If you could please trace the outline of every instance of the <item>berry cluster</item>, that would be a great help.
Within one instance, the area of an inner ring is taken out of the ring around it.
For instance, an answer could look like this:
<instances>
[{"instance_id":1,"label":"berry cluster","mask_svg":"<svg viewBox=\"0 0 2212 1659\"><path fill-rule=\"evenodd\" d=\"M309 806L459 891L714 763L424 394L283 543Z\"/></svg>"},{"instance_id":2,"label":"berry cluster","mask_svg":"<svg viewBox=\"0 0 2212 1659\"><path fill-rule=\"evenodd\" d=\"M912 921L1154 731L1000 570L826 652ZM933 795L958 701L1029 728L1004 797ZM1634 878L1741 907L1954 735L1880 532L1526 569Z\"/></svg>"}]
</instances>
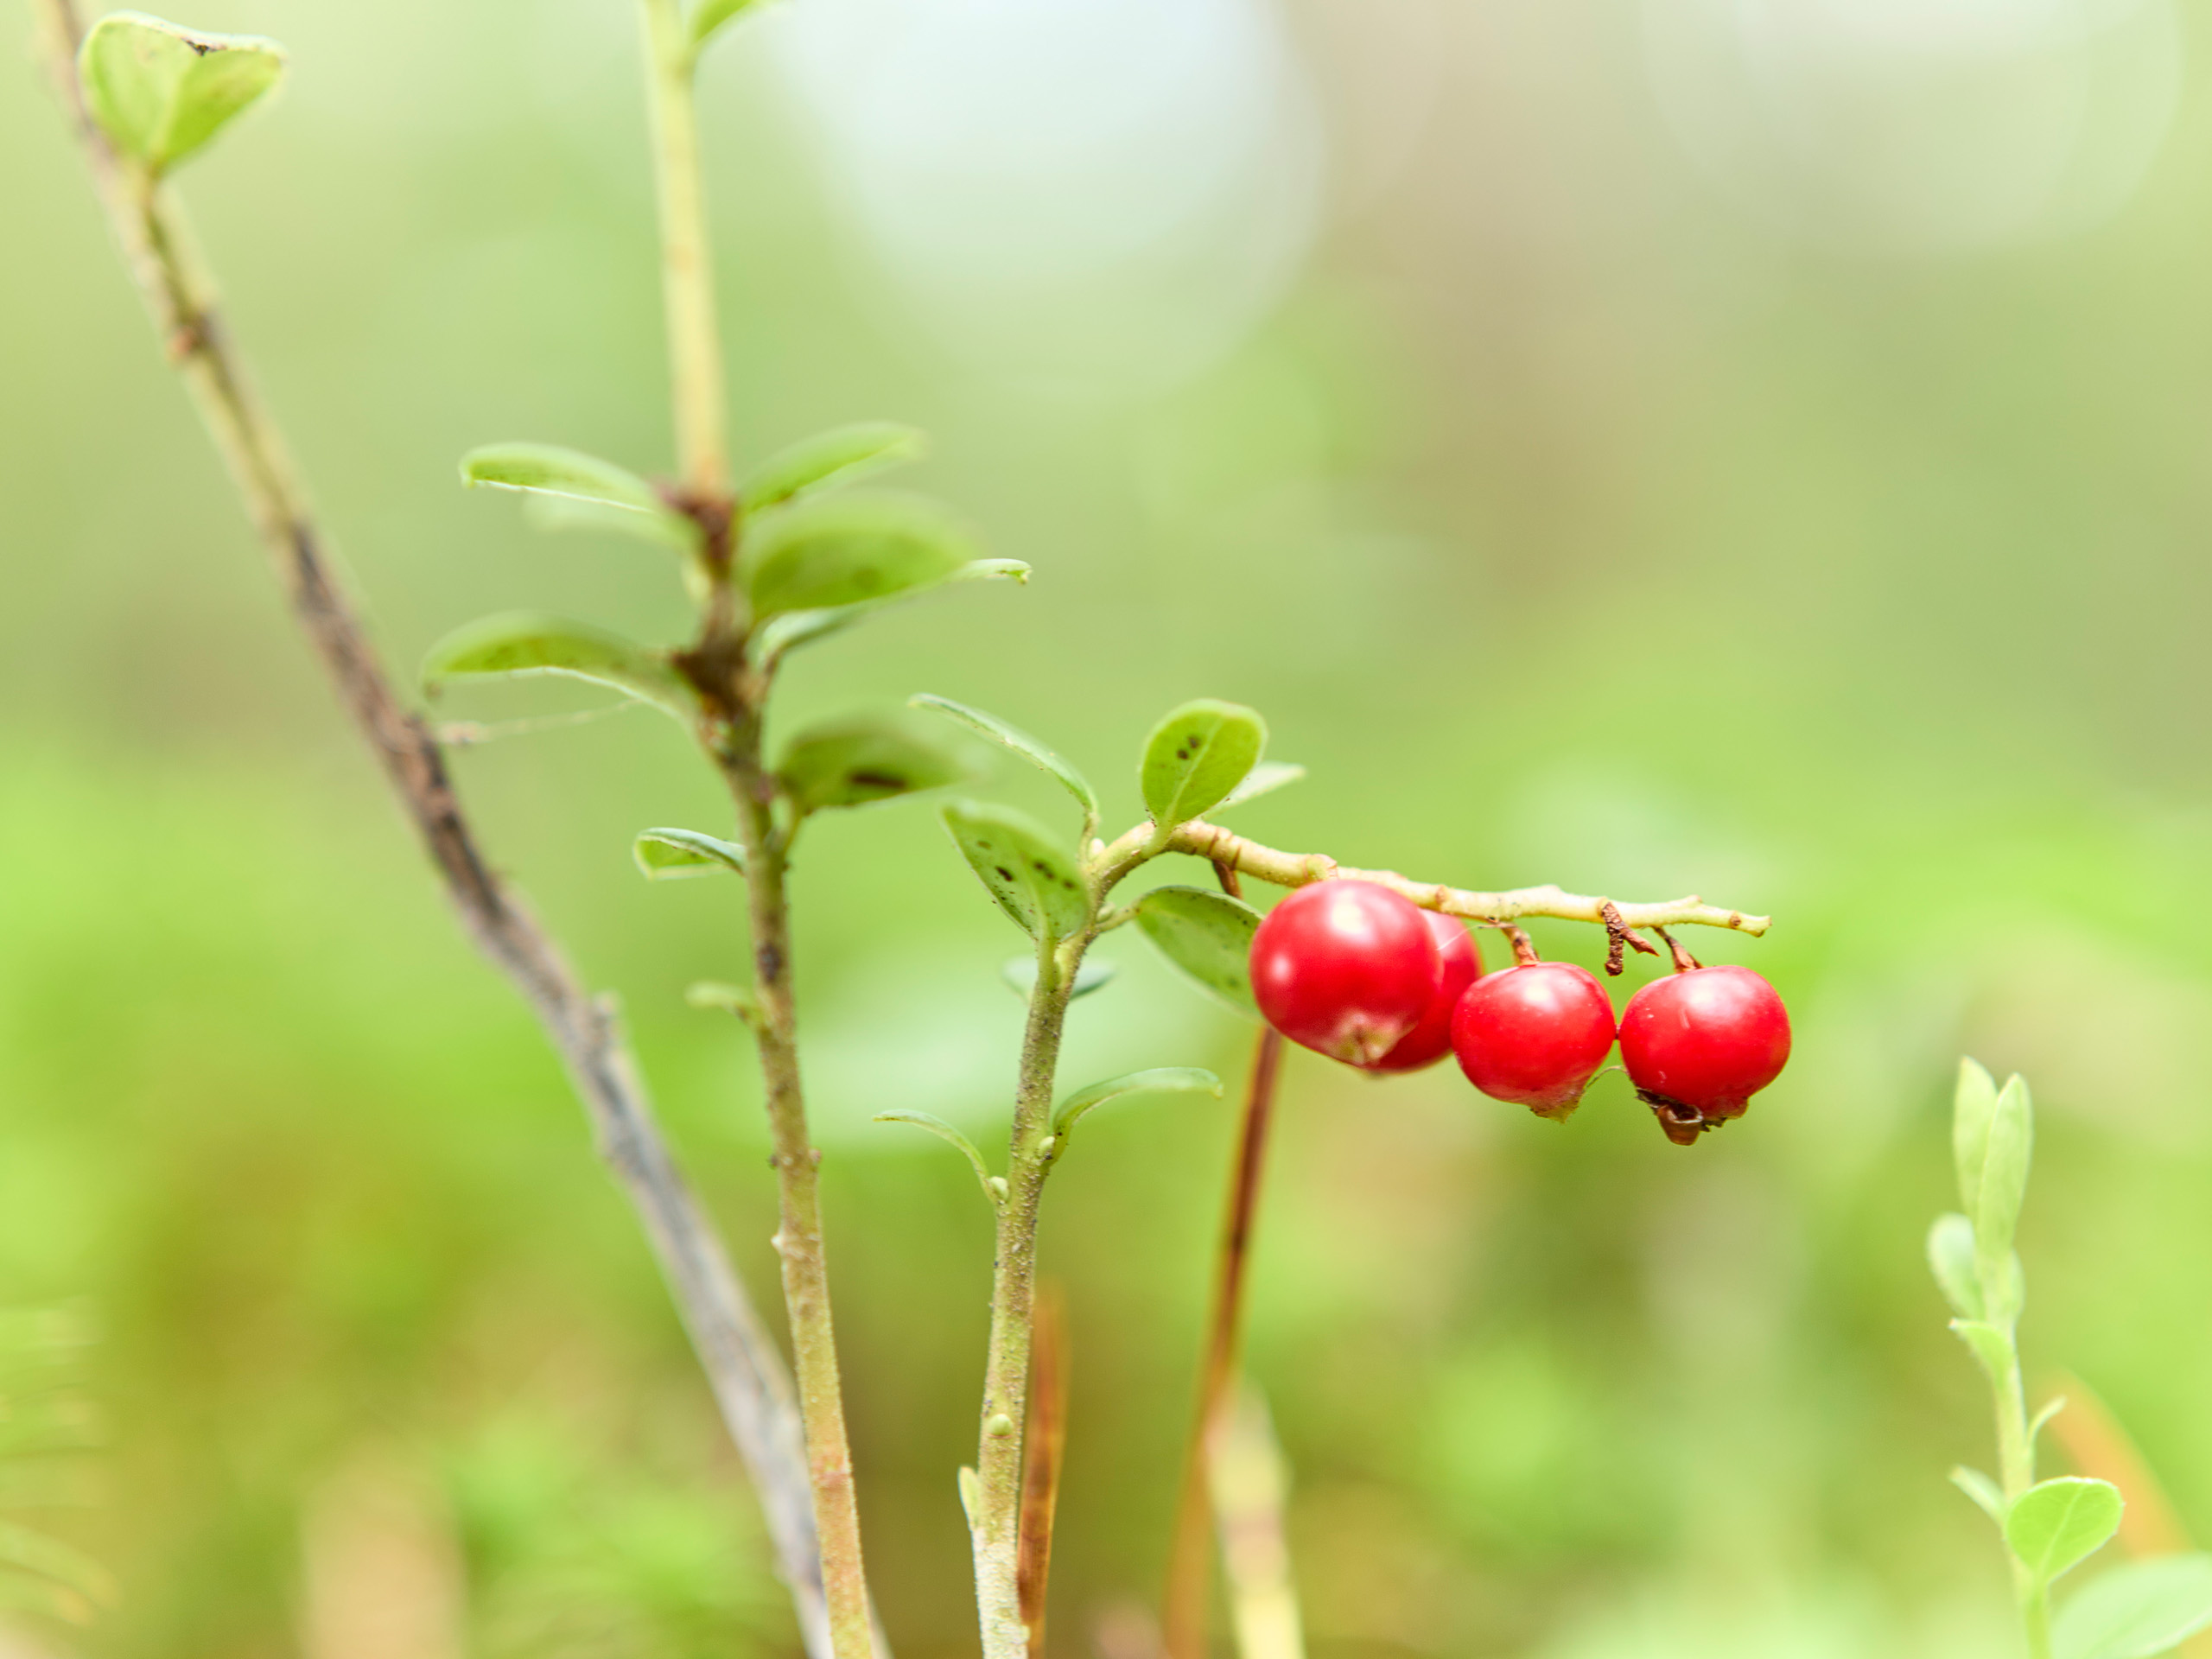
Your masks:
<instances>
[{"instance_id":1,"label":"berry cluster","mask_svg":"<svg viewBox=\"0 0 2212 1659\"><path fill-rule=\"evenodd\" d=\"M1295 889L1262 920L1253 940L1249 968L1255 996L1268 1021L1287 1039L1370 1073L1397 1073L1427 1066L1451 1052L1479 1091L1558 1121L1570 1113L1618 1040L1628 1076L1671 1141L1681 1146L1744 1112L1749 1099L1781 1073L1791 1051L1788 1014L1764 978L1743 966L1687 967L1637 991L1618 1024L1604 986L1580 966L1530 960L1485 975L1471 938L1458 920L1424 910L1378 883L1340 878Z\"/></svg>"}]
</instances>

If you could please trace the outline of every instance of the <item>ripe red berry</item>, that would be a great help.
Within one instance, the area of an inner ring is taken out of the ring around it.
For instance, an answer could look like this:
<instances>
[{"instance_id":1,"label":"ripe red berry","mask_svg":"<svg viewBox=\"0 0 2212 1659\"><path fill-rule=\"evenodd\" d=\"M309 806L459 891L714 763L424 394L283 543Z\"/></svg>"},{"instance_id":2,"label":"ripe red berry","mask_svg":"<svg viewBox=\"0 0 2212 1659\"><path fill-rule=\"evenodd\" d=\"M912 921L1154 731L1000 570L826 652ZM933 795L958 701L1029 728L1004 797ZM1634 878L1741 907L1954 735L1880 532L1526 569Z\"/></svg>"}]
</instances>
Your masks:
<instances>
[{"instance_id":1,"label":"ripe red berry","mask_svg":"<svg viewBox=\"0 0 2212 1659\"><path fill-rule=\"evenodd\" d=\"M1421 912L1437 945L1441 967L1438 983L1428 1008L1419 1023L1381 1058L1363 1068L1376 1073L1401 1073L1424 1068L1441 1059L1450 1051L1452 1019L1459 1000L1484 970L1473 938L1459 921L1433 911Z\"/></svg>"},{"instance_id":2,"label":"ripe red berry","mask_svg":"<svg viewBox=\"0 0 2212 1659\"><path fill-rule=\"evenodd\" d=\"M1613 1046L1615 1020L1605 991L1588 971L1569 963L1540 963L1502 970L1478 979L1462 998L1453 1015L1451 1040L1462 1069L1476 1088L1491 1097L1528 1106L1540 1116L1562 1120L1572 1110Z\"/></svg>"},{"instance_id":3,"label":"ripe red berry","mask_svg":"<svg viewBox=\"0 0 2212 1659\"><path fill-rule=\"evenodd\" d=\"M1437 944L1421 909L1377 883L1338 879L1318 882L1292 892L1262 920L1253 939L1249 965L1255 997L1268 1021L1287 1039L1346 1063L1371 1065L1418 1025L1433 1001L1441 969Z\"/></svg>"},{"instance_id":4,"label":"ripe red berry","mask_svg":"<svg viewBox=\"0 0 2212 1659\"><path fill-rule=\"evenodd\" d=\"M1790 1053L1791 1036L1786 1007L1769 982L1747 967L1724 965L1681 972L1646 985L1630 1000L1621 1023L1620 1039L1625 1067L1641 1097L1653 1108L1670 1141L1685 1146L1694 1141L1700 1132L1744 1113L1749 1097L1772 1082L1783 1068Z\"/></svg>"}]
</instances>

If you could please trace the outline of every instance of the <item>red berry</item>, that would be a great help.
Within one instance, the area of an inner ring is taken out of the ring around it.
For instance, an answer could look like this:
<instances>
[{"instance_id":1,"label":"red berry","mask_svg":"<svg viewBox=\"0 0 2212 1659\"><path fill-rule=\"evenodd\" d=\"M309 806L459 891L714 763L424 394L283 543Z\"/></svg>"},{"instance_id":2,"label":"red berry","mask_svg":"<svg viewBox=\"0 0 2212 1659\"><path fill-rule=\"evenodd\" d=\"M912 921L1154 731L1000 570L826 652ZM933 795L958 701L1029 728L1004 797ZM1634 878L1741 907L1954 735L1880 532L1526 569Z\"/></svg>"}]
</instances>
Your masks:
<instances>
[{"instance_id":1,"label":"red berry","mask_svg":"<svg viewBox=\"0 0 2212 1659\"><path fill-rule=\"evenodd\" d=\"M1353 1065L1372 1065L1419 1024L1434 999L1441 968L1437 944L1421 910L1396 893L1375 883L1338 878L1294 890L1262 921L1252 943L1249 963L1254 994L1262 1014L1274 1028L1294 1042Z\"/></svg>"},{"instance_id":2,"label":"red berry","mask_svg":"<svg viewBox=\"0 0 2212 1659\"><path fill-rule=\"evenodd\" d=\"M1681 972L1644 986L1630 1001L1621 1022L1620 1040L1626 1068L1642 1098L1653 1108L1669 1139L1683 1146L1694 1142L1700 1132L1744 1113L1749 1097L1772 1082L1783 1068L1790 1053L1791 1034L1785 1006L1769 982L1747 967L1723 965Z\"/></svg>"},{"instance_id":3,"label":"red berry","mask_svg":"<svg viewBox=\"0 0 2212 1659\"><path fill-rule=\"evenodd\" d=\"M1560 1120L1572 1111L1611 1048L1616 1029L1611 1007L1604 989L1589 972L1570 963L1541 963L1500 970L1478 980L1463 996L1453 1015L1451 1040L1463 1071L1478 1090L1497 1099L1527 1105L1541 1116Z\"/></svg>"},{"instance_id":4,"label":"red berry","mask_svg":"<svg viewBox=\"0 0 2212 1659\"><path fill-rule=\"evenodd\" d=\"M1401 1073L1424 1068L1441 1059L1450 1051L1452 1019L1460 998L1484 970L1473 938L1460 922L1434 912L1422 911L1421 915L1437 944L1442 970L1428 1008L1419 1023L1380 1058L1363 1068L1376 1073Z\"/></svg>"}]
</instances>

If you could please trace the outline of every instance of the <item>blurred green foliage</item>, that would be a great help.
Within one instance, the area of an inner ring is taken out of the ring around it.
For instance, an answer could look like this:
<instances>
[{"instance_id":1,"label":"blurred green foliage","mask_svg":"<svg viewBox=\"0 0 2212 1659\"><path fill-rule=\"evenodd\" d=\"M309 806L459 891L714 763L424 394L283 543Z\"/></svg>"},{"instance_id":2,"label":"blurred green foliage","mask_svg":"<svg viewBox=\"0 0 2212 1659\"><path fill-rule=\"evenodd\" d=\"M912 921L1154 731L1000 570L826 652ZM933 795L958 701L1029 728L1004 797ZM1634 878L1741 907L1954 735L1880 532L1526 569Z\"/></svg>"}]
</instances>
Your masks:
<instances>
[{"instance_id":1,"label":"blurred green foliage","mask_svg":"<svg viewBox=\"0 0 2212 1659\"><path fill-rule=\"evenodd\" d=\"M1942 1478L1987 1433L1919 1251L1924 1217L1943 1203L1955 1055L2025 1072L2044 1108L2021 1246L2030 1365L2063 1362L2096 1386L2161 1471L2199 1541L2212 1537L2212 1128L2201 1036L2212 1024L2203 429L2212 403L2212 124L2190 64L2175 126L2134 194L2092 228L1942 257L1891 257L1792 238L1742 215L1676 152L1638 81L1631 9L1510 4L1440 25L1433 111L1385 175L1343 180L1290 292L1213 360L1141 393L1093 396L964 360L902 308L793 99L756 44L709 61L709 168L724 228L736 419L753 456L841 421L899 419L932 434L926 486L1036 579L925 600L793 671L794 719L935 692L992 710L1103 783L1110 827L1136 812L1139 744L1167 708L1199 695L1262 710L1273 753L1312 776L1243 812L1249 833L1469 886L1555 880L1659 899L1691 890L1778 918L1767 942L1700 937L1707 958L1752 961L1784 990L1798 1022L1792 1069L1745 1120L1688 1154L1662 1141L1617 1076L1564 1130L1471 1096L1451 1075L1382 1084L1292 1065L1258 1263L1252 1365L1297 1471L1293 1541L1316 1659L2003 1654L2006 1589L1980 1520ZM113 1610L81 1630L41 1624L28 1638L59 1653L246 1656L315 1649L319 1602L354 1581L456 1584L452 1641L488 1656L790 1650L740 1478L625 1207L523 1010L469 957L280 606L119 273L60 119L26 77L0 102L0 1301L96 1309L103 1337L81 1365L105 1430L92 1505L31 1516L116 1574ZM648 185L627 10L603 1L348 8L325 0L214 0L184 22L280 38L294 74L280 98L194 167L188 191L252 352L394 658L471 617L518 605L664 637L682 615L675 572L658 551L531 532L508 505L462 493L454 460L493 439L569 442L651 471L665 454ZM927 1109L982 1140L1001 1118L1020 1011L998 980L1017 938L922 808L893 806L812 827L798 874L802 1005L823 1140L833 1268L878 1591L905 1659L971 1650L965 1542L951 1473L972 1452L989 1230L970 1174L946 1147L874 1113ZM734 884L645 886L627 849L640 828L727 828L678 734L635 713L461 753L457 766L492 842L595 980L620 988L671 1130L766 1300L773 1208L747 1056L731 1022L685 1008L681 990L741 955ZM1045 1252L1068 1289L1075 1345L1056 1592L1058 1650L1086 1653L1093 1618L1160 1571L1232 1109L1194 1096L1134 1102L1087 1128L1047 1204ZM1125 933L1107 948L1124 969L1074 1012L1064 1084L1172 1065L1242 1075L1249 1027L1202 1001ZM1368 158L1389 78L1319 49L1305 60L1312 98L1339 154ZM534 687L452 700L461 718L585 706ZM1043 775L1004 765L996 791L1058 823L1070 806ZM1539 930L1546 950L1593 963L1588 930ZM1292 10L1312 42L1343 29L1319 1Z\"/></svg>"}]
</instances>

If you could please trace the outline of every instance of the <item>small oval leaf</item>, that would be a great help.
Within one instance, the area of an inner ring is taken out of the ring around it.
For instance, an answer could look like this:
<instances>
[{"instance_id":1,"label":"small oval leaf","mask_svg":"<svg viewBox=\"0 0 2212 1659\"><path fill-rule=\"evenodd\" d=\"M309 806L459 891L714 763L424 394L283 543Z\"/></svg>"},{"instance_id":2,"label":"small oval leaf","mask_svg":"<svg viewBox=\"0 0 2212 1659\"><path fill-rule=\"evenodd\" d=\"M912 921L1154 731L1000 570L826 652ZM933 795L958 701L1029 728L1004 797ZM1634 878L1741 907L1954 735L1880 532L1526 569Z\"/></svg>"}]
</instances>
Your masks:
<instances>
[{"instance_id":1,"label":"small oval leaf","mask_svg":"<svg viewBox=\"0 0 2212 1659\"><path fill-rule=\"evenodd\" d=\"M930 694L918 694L908 699L910 706L940 712L1007 748L1057 779L1082 805L1088 817L1095 822L1099 810L1095 792L1078 771L1051 748L999 717L967 705Z\"/></svg>"},{"instance_id":2,"label":"small oval leaf","mask_svg":"<svg viewBox=\"0 0 2212 1659\"><path fill-rule=\"evenodd\" d=\"M758 1027L762 1016L757 996L751 989L720 982L705 981L695 982L686 988L685 1000L692 1008L730 1014L749 1027Z\"/></svg>"},{"instance_id":3,"label":"small oval leaf","mask_svg":"<svg viewBox=\"0 0 2212 1659\"><path fill-rule=\"evenodd\" d=\"M2012 1253L2018 1218L2024 1198L2032 1153L2032 1111L2026 1084L2017 1075L2010 1078L1998 1096L1989 1122L1986 1154L1979 1185L1978 1208L1973 1211L1980 1271L1986 1294L2004 1286L2005 1264ZM1992 1309L1993 1317L2004 1317L2002 1309Z\"/></svg>"},{"instance_id":4,"label":"small oval leaf","mask_svg":"<svg viewBox=\"0 0 2212 1659\"><path fill-rule=\"evenodd\" d=\"M1124 1096L1138 1093L1196 1092L1218 1097L1224 1090L1219 1078L1211 1071L1198 1068L1172 1067L1143 1070L1087 1087L1064 1098L1056 1109L1053 1120L1053 1135L1064 1140L1077 1121L1095 1108Z\"/></svg>"},{"instance_id":5,"label":"small oval leaf","mask_svg":"<svg viewBox=\"0 0 2212 1659\"><path fill-rule=\"evenodd\" d=\"M1118 969L1113 963L1086 957L1078 969L1070 999L1080 998L1101 988L1116 978ZM1027 954L1009 958L1001 965L1001 977L1026 1002L1034 990L1038 975L1037 963L1033 955Z\"/></svg>"},{"instance_id":6,"label":"small oval leaf","mask_svg":"<svg viewBox=\"0 0 2212 1659\"><path fill-rule=\"evenodd\" d=\"M924 435L915 429L890 423L863 423L842 427L799 442L774 454L748 475L740 492L747 511L757 512L814 492L851 483L874 473L920 458L927 448ZM747 2L737 0L732 13Z\"/></svg>"},{"instance_id":7,"label":"small oval leaf","mask_svg":"<svg viewBox=\"0 0 2212 1659\"><path fill-rule=\"evenodd\" d=\"M1301 780L1307 775L1306 767L1299 764L1263 760L1255 766L1243 779L1211 810L1216 812L1225 810Z\"/></svg>"},{"instance_id":8,"label":"small oval leaf","mask_svg":"<svg viewBox=\"0 0 2212 1659\"><path fill-rule=\"evenodd\" d=\"M642 831L633 841L633 861L647 880L671 880L725 873L742 874L745 867L743 849L734 842L687 829L663 827Z\"/></svg>"},{"instance_id":9,"label":"small oval leaf","mask_svg":"<svg viewBox=\"0 0 2212 1659\"><path fill-rule=\"evenodd\" d=\"M1155 842L1162 844L1175 827L1207 812L1224 801L1259 762L1266 741L1266 727L1259 715L1247 707L1202 698L1181 706L1165 717L1147 739L1140 770L1141 791L1155 828Z\"/></svg>"},{"instance_id":10,"label":"small oval leaf","mask_svg":"<svg viewBox=\"0 0 2212 1659\"><path fill-rule=\"evenodd\" d=\"M514 613L486 618L452 632L430 650L421 673L425 690L432 691L457 678L550 674L609 685L662 709L689 726L696 709L690 688L662 657L642 645L581 622L537 613Z\"/></svg>"},{"instance_id":11,"label":"small oval leaf","mask_svg":"<svg viewBox=\"0 0 2212 1659\"><path fill-rule=\"evenodd\" d=\"M748 655L763 671L772 671L788 651L836 633L879 610L933 588L969 582L1009 578L1026 583L1031 568L1017 560L971 560L940 581L921 584L884 600L831 607L787 612L771 618L756 629L748 643Z\"/></svg>"},{"instance_id":12,"label":"small oval leaf","mask_svg":"<svg viewBox=\"0 0 2212 1659\"><path fill-rule=\"evenodd\" d=\"M966 756L940 741L935 730L914 720L887 715L865 715L817 724L798 734L786 745L777 770L779 785L801 815L828 808L856 806L973 780L976 774Z\"/></svg>"},{"instance_id":13,"label":"small oval leaf","mask_svg":"<svg viewBox=\"0 0 2212 1659\"><path fill-rule=\"evenodd\" d=\"M875 1115L874 1122L906 1123L924 1128L948 1142L963 1154L971 1166L988 1200L996 1208L1002 1193L995 1185L983 1158L970 1139L953 1125L933 1115L925 1112L901 1109Z\"/></svg>"},{"instance_id":14,"label":"small oval leaf","mask_svg":"<svg viewBox=\"0 0 2212 1659\"><path fill-rule=\"evenodd\" d=\"M2001 1529L2004 1524L2006 1504L2002 1490L1995 1480L1979 1470L1960 1465L1950 1471L1950 1480Z\"/></svg>"},{"instance_id":15,"label":"small oval leaf","mask_svg":"<svg viewBox=\"0 0 2212 1659\"><path fill-rule=\"evenodd\" d=\"M465 485L506 489L590 502L639 513L661 516L682 522L646 480L613 463L563 446L523 442L505 442L479 447L462 457L460 472Z\"/></svg>"},{"instance_id":16,"label":"small oval leaf","mask_svg":"<svg viewBox=\"0 0 2212 1659\"><path fill-rule=\"evenodd\" d=\"M1948 1213L1936 1218L1927 1240L1927 1254L1932 1274L1957 1318L1975 1322L1986 1317L1977 1270L1973 1225L1964 1215Z\"/></svg>"},{"instance_id":17,"label":"small oval leaf","mask_svg":"<svg viewBox=\"0 0 2212 1659\"><path fill-rule=\"evenodd\" d=\"M2047 1585L2104 1545L2118 1530L2124 1507L2118 1488L2105 1481L2076 1478L2061 1478L2038 1483L2015 1500L2005 1515L2005 1529L2007 1541L2038 1584Z\"/></svg>"},{"instance_id":18,"label":"small oval leaf","mask_svg":"<svg viewBox=\"0 0 2212 1659\"><path fill-rule=\"evenodd\" d=\"M1251 906L1226 894L1195 887L1171 886L1154 889L1138 900L1135 912L1138 926L1169 961L1208 993L1238 1012L1256 1019L1259 1014L1250 988L1249 963L1252 938L1262 918Z\"/></svg>"},{"instance_id":19,"label":"small oval leaf","mask_svg":"<svg viewBox=\"0 0 2212 1659\"><path fill-rule=\"evenodd\" d=\"M1090 922L1090 898L1075 863L1045 830L1028 816L1007 808L966 801L950 804L941 814L947 829L965 859L1006 913L1033 938L1066 938L1080 931Z\"/></svg>"},{"instance_id":20,"label":"small oval leaf","mask_svg":"<svg viewBox=\"0 0 2212 1659\"><path fill-rule=\"evenodd\" d=\"M1998 1098L1998 1087L1988 1071L1970 1057L1961 1058L1955 1093L1953 1135L1955 1166L1962 1212L1971 1218L1979 1213L1982 1171L1987 1157L1989 1132Z\"/></svg>"},{"instance_id":21,"label":"small oval leaf","mask_svg":"<svg viewBox=\"0 0 2212 1659\"><path fill-rule=\"evenodd\" d=\"M608 501L571 495L531 492L522 505L525 518L534 528L552 532L602 532L646 542L688 555L695 554L701 544L696 524L672 512L646 512Z\"/></svg>"},{"instance_id":22,"label":"small oval leaf","mask_svg":"<svg viewBox=\"0 0 2212 1659\"><path fill-rule=\"evenodd\" d=\"M2002 1386L2011 1373L2015 1359L2013 1339L2008 1332L1986 1322L1955 1319L1949 1328L1965 1342L1993 1383Z\"/></svg>"},{"instance_id":23,"label":"small oval leaf","mask_svg":"<svg viewBox=\"0 0 2212 1659\"><path fill-rule=\"evenodd\" d=\"M285 68L283 47L267 38L200 34L142 13L125 11L105 16L88 31L79 52L79 73L88 109L118 151L158 175L202 147L224 126L276 86Z\"/></svg>"},{"instance_id":24,"label":"small oval leaf","mask_svg":"<svg viewBox=\"0 0 2212 1659\"><path fill-rule=\"evenodd\" d=\"M757 620L794 611L842 607L880 601L947 581L972 559L974 548L964 532L942 507L919 498L879 493L859 493L795 501L748 518L742 554L742 579Z\"/></svg>"},{"instance_id":25,"label":"small oval leaf","mask_svg":"<svg viewBox=\"0 0 2212 1659\"><path fill-rule=\"evenodd\" d=\"M2212 1625L2212 1555L2181 1554L2137 1561L2101 1574L2059 1608L2053 1630L2056 1659L2152 1659Z\"/></svg>"}]
</instances>

